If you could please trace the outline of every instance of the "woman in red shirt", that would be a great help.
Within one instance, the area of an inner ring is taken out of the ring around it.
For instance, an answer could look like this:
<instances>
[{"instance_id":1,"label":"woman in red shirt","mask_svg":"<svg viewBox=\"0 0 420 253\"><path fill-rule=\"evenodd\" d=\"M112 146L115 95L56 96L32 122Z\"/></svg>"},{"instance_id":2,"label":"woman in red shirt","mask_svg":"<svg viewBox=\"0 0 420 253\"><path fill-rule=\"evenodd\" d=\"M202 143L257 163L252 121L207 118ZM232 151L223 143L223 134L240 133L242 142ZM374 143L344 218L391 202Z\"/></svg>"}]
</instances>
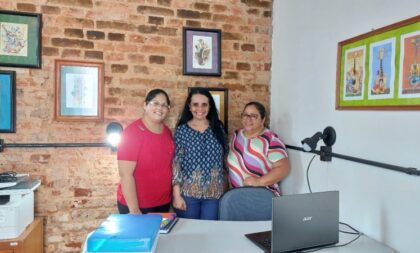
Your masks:
<instances>
[{"instance_id":1,"label":"woman in red shirt","mask_svg":"<svg viewBox=\"0 0 420 253\"><path fill-rule=\"evenodd\" d=\"M121 143L119 144L117 157L119 174L121 179L117 191L117 201L118 209L121 214L138 214L152 212L168 212L170 207L172 192L172 159L174 152L174 145L171 132L164 122L169 112L170 106L170 101L166 92L160 89L154 89L147 94L144 104L144 114L142 118L137 120L132 123L124 130Z\"/></svg>"}]
</instances>

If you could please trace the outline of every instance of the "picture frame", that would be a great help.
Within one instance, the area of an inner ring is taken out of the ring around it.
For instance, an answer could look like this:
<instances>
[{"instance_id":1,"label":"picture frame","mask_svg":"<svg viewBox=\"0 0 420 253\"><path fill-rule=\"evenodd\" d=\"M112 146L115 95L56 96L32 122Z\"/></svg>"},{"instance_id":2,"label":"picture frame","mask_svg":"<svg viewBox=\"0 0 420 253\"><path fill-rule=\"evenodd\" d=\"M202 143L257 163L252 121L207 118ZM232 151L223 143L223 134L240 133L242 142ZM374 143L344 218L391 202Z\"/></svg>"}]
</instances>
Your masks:
<instances>
[{"instance_id":1,"label":"picture frame","mask_svg":"<svg viewBox=\"0 0 420 253\"><path fill-rule=\"evenodd\" d=\"M222 88L202 87L189 87L188 89L188 93L189 93L193 90L198 88L208 90L212 96L214 100L219 114L219 118L223 124L225 129L225 132L227 135L228 131L228 89L226 88Z\"/></svg>"},{"instance_id":2,"label":"picture frame","mask_svg":"<svg viewBox=\"0 0 420 253\"><path fill-rule=\"evenodd\" d=\"M8 71L0 70L0 133L15 133L16 131L16 71Z\"/></svg>"},{"instance_id":3,"label":"picture frame","mask_svg":"<svg viewBox=\"0 0 420 253\"><path fill-rule=\"evenodd\" d=\"M42 33L42 14L12 11L0 10L0 66L15 67L41 68L42 54L41 55Z\"/></svg>"},{"instance_id":4,"label":"picture frame","mask_svg":"<svg viewBox=\"0 0 420 253\"><path fill-rule=\"evenodd\" d=\"M188 27L183 27L183 75L210 76L221 76L221 29L192 28Z\"/></svg>"},{"instance_id":5,"label":"picture frame","mask_svg":"<svg viewBox=\"0 0 420 253\"><path fill-rule=\"evenodd\" d=\"M375 30L343 41L338 43L337 56L336 85L336 110L420 110L420 15Z\"/></svg>"},{"instance_id":6,"label":"picture frame","mask_svg":"<svg viewBox=\"0 0 420 253\"><path fill-rule=\"evenodd\" d=\"M95 62L72 61L64 60L55 60L55 119L58 121L103 121L103 63Z\"/></svg>"}]
</instances>

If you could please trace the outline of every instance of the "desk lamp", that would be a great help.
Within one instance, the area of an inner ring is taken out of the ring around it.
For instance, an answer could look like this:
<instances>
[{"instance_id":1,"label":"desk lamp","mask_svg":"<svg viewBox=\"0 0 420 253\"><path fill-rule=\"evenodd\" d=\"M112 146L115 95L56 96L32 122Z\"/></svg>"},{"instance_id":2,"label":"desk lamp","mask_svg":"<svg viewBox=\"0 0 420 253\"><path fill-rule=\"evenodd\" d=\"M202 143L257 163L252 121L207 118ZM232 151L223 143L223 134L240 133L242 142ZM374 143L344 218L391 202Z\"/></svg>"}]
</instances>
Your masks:
<instances>
[{"instance_id":1,"label":"desk lamp","mask_svg":"<svg viewBox=\"0 0 420 253\"><path fill-rule=\"evenodd\" d=\"M305 138L305 139L301 141L303 148L304 152L310 152L315 150L318 142L322 139L324 143L327 146L321 146L320 151L320 160L323 161L331 161L332 157L332 145L335 143L336 139L336 133L333 127L329 126L324 129L322 133L321 132L317 132L311 137Z\"/></svg>"}]
</instances>

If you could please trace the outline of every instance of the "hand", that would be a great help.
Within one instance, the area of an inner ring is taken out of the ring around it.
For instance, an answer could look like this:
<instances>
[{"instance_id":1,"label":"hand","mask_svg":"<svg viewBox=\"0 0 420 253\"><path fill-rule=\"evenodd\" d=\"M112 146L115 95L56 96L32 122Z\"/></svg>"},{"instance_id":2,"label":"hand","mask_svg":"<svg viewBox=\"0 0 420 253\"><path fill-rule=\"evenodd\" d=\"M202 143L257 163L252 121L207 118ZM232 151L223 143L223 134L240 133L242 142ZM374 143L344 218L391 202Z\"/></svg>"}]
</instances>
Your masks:
<instances>
[{"instance_id":1,"label":"hand","mask_svg":"<svg viewBox=\"0 0 420 253\"><path fill-rule=\"evenodd\" d=\"M182 197L182 196L178 195L180 196L174 196L173 201L173 207L180 210L184 210L185 211L187 209L185 201Z\"/></svg>"},{"instance_id":2,"label":"hand","mask_svg":"<svg viewBox=\"0 0 420 253\"><path fill-rule=\"evenodd\" d=\"M244 180L244 185L247 186L254 186L252 187L260 186L259 182L259 178L251 177L252 176L248 177Z\"/></svg>"},{"instance_id":3,"label":"hand","mask_svg":"<svg viewBox=\"0 0 420 253\"><path fill-rule=\"evenodd\" d=\"M139 208L135 208L135 209L129 211L130 214L142 214Z\"/></svg>"}]
</instances>

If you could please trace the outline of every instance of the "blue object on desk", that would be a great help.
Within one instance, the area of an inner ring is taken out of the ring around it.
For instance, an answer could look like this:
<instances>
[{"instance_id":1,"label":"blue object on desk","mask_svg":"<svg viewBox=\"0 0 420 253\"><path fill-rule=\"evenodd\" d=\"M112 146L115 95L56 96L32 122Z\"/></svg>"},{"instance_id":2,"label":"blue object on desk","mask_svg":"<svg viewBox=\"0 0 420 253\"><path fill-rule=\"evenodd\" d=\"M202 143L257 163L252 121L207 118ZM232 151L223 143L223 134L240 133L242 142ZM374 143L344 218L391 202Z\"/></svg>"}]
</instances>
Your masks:
<instances>
[{"instance_id":1,"label":"blue object on desk","mask_svg":"<svg viewBox=\"0 0 420 253\"><path fill-rule=\"evenodd\" d=\"M152 252L156 243L162 219L162 216L157 214L140 215L126 214L111 214L89 237L87 243L87 252Z\"/></svg>"}]
</instances>

